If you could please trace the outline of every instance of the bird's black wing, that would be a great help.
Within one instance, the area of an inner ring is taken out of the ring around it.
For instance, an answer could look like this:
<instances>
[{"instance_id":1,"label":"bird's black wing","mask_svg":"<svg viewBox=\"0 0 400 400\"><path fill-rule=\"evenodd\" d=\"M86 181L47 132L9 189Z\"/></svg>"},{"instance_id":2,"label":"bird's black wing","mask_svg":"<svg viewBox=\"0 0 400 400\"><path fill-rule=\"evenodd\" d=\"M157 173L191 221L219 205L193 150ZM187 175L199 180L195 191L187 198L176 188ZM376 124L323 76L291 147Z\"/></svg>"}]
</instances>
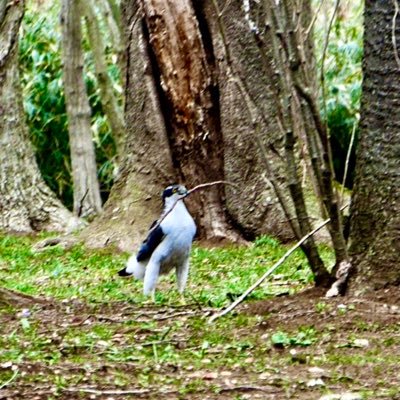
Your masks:
<instances>
[{"instance_id":1,"label":"bird's black wing","mask_svg":"<svg viewBox=\"0 0 400 400\"><path fill-rule=\"evenodd\" d=\"M152 254L156 247L160 244L163 239L165 235L160 225L154 229L153 228L157 223L159 221L154 221L150 228L150 232L145 240L142 244L136 257L138 262L146 260L150 258Z\"/></svg>"}]
</instances>

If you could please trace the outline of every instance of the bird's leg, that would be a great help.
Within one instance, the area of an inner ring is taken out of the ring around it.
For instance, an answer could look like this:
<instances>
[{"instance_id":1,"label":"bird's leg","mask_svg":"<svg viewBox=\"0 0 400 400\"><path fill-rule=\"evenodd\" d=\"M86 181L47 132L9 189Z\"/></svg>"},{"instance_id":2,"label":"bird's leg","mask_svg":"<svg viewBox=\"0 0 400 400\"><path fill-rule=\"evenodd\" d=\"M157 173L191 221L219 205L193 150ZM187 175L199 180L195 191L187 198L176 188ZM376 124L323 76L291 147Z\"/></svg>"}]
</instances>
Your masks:
<instances>
[{"instance_id":1,"label":"bird's leg","mask_svg":"<svg viewBox=\"0 0 400 400\"><path fill-rule=\"evenodd\" d=\"M151 292L151 298L153 303L155 304L156 302L155 290L154 288Z\"/></svg>"},{"instance_id":2,"label":"bird's leg","mask_svg":"<svg viewBox=\"0 0 400 400\"><path fill-rule=\"evenodd\" d=\"M179 291L182 296L186 286L189 270L189 258L187 258L184 263L180 266L176 268L176 275L178 291Z\"/></svg>"},{"instance_id":3,"label":"bird's leg","mask_svg":"<svg viewBox=\"0 0 400 400\"><path fill-rule=\"evenodd\" d=\"M153 255L148 264L146 268L146 272L145 273L143 291L144 295L150 295L155 298L155 292L157 281L159 277L160 267L160 263L159 259L153 257L155 256Z\"/></svg>"}]
</instances>

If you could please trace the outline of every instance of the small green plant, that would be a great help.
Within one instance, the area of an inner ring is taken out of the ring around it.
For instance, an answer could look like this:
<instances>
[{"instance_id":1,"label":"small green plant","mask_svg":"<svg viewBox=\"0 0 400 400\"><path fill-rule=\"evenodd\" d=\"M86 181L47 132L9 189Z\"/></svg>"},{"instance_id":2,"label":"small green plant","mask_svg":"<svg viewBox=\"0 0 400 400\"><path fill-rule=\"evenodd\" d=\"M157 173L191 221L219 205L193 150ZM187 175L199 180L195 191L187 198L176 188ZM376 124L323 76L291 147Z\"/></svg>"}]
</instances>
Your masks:
<instances>
[{"instance_id":1,"label":"small green plant","mask_svg":"<svg viewBox=\"0 0 400 400\"><path fill-rule=\"evenodd\" d=\"M325 313L328 308L328 306L326 302L318 302L315 306L316 311L320 313Z\"/></svg>"},{"instance_id":2,"label":"small green plant","mask_svg":"<svg viewBox=\"0 0 400 400\"><path fill-rule=\"evenodd\" d=\"M278 331L274 333L271 337L271 343L276 347L304 346L309 346L317 341L317 333L313 327L303 327L298 330L297 334L292 335L284 331Z\"/></svg>"}]
</instances>

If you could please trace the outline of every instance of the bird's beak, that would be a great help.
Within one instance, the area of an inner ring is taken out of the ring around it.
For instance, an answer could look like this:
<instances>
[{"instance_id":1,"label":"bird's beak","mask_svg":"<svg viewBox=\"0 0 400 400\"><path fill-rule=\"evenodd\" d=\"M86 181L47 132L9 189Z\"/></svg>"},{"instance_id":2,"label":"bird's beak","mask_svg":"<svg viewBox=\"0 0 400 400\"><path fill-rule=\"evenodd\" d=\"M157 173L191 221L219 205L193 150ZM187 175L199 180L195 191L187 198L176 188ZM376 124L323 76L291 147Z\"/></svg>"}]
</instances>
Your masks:
<instances>
[{"instance_id":1,"label":"bird's beak","mask_svg":"<svg viewBox=\"0 0 400 400\"><path fill-rule=\"evenodd\" d=\"M187 194L187 190L185 186L181 185L180 187L179 185L178 194L181 195L185 195Z\"/></svg>"}]
</instances>

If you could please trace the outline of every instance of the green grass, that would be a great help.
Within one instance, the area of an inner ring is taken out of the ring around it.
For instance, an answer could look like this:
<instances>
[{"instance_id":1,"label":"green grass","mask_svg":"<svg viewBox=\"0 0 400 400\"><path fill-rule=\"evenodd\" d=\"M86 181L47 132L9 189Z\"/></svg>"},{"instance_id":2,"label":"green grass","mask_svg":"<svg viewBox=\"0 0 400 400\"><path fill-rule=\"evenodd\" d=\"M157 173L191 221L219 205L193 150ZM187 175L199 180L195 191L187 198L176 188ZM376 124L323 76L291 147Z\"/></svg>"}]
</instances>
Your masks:
<instances>
[{"instance_id":1,"label":"green grass","mask_svg":"<svg viewBox=\"0 0 400 400\"><path fill-rule=\"evenodd\" d=\"M84 366L88 364L131 362L138 363L144 368L152 368L156 365L178 365L189 370L235 368L242 366L255 371L260 368L260 362L248 363L258 353L263 360L265 351L271 347L270 342L261 340L258 331L246 334L246 340L240 335L241 330L252 330L258 323L257 317L241 314L228 316L218 321L211 327L203 316L159 322L150 320L140 322L132 316L118 323L113 323L107 320L75 325L73 321L80 315L68 315L68 305L75 301L90 306L94 315L99 315L98 308L119 303L139 307L149 301L142 294L142 283L131 279L121 279L116 273L124 264L129 254L117 254L108 250L92 251L76 246L66 251L56 246L40 252L33 251L33 245L39 238L4 236L0 237L0 284L4 287L35 296L57 300L66 307L67 315L60 316L60 321L52 321L54 331L50 332L35 317L35 306L30 310L33 318L19 318L14 326L5 330L0 339L0 362L40 362L50 366L63 362ZM248 247L237 247L205 249L195 246L191 258L191 271L186 296L187 303L194 303L199 307L220 307L226 305L256 280L285 253L286 248L271 238L263 237ZM264 285L252 294L252 299L261 299L282 292L292 292L309 284L313 279L304 256L298 251L271 277L272 283ZM157 306L161 307L179 304L180 297L175 288L175 278L172 274L161 278L160 289L157 293ZM118 371L113 379L123 385L129 380L123 371ZM182 382L182 392L189 392L197 386L196 382L186 383ZM146 387L149 374L138 375L138 383ZM322 248L325 260L332 261L332 252L327 248ZM60 378L53 378L57 386L68 385ZM184 348L176 347L176 340L184 342ZM3 381L9 375L8 371L4 374ZM145 332L143 340L140 332ZM121 336L124 343L119 342Z\"/></svg>"},{"instance_id":2,"label":"green grass","mask_svg":"<svg viewBox=\"0 0 400 400\"><path fill-rule=\"evenodd\" d=\"M124 301L140 303L146 300L141 293L142 284L132 279L122 279L115 273L124 266L128 254L114 254L109 251L89 251L78 245L67 251L56 246L37 253L32 248L35 239L27 237L0 236L0 282L4 287L37 296L53 297L59 300L77 298L90 303L116 301ZM282 256L287 249L271 238L263 237L248 247L238 247L205 249L195 246L191 258L191 269L187 291L188 302L192 299L201 304L219 307L225 305L245 290ZM306 260L301 251L297 251L271 278L272 282L287 282L287 286L267 283L252 293L251 298L259 299L275 295L282 291L294 291L312 282L312 276ZM157 293L157 304L175 303L180 298L175 288L175 276L171 274L161 278L161 289ZM328 265L333 263L333 254L329 248L322 247L321 252Z\"/></svg>"},{"instance_id":3,"label":"green grass","mask_svg":"<svg viewBox=\"0 0 400 400\"><path fill-rule=\"evenodd\" d=\"M131 279L121 279L116 273L124 264L129 255L114 253L110 250L92 251L76 246L66 251L56 246L37 253L32 247L39 238L0 235L0 285L48 300L48 305L37 304L29 307L29 315L23 315L23 310L9 306L0 307L0 387L24 389L27 394L32 386L51 387L55 399L66 396L65 388L92 386L117 390L127 388L158 390L176 390L183 399L199 393L218 394L226 380L245 386L271 385L282 393L289 393L295 387L302 391L306 390L310 365L328 369L331 377L325 388L313 389L312 398L339 387L344 390L363 387L360 371L370 370L369 381L375 388L365 392L365 398L372 398L382 386L388 394L399 388L387 375L395 377L398 363L399 326L393 321L385 325L378 320L366 320L355 302L339 309L337 302L326 299L316 299L314 304L303 299L298 308L289 306L295 299L287 298L281 311L254 315L243 312L229 314L209 324L209 314L228 304L253 283L285 253L287 247L268 237L262 237L249 246L206 249L195 246L191 256L191 271L186 294L187 307L181 307L181 299L175 288L174 274L161 278L155 305L142 295L142 283ZM310 285L313 276L301 251L296 251L243 305L249 304L256 299L266 299L281 293L292 293ZM321 253L328 266L333 263L333 253L328 247L320 246ZM358 346L356 339L369 339L369 347ZM242 398L240 393L232 393L231 398ZM276 318L282 312L286 319ZM311 320L302 318L312 313ZM267 377L260 382L260 373Z\"/></svg>"}]
</instances>

